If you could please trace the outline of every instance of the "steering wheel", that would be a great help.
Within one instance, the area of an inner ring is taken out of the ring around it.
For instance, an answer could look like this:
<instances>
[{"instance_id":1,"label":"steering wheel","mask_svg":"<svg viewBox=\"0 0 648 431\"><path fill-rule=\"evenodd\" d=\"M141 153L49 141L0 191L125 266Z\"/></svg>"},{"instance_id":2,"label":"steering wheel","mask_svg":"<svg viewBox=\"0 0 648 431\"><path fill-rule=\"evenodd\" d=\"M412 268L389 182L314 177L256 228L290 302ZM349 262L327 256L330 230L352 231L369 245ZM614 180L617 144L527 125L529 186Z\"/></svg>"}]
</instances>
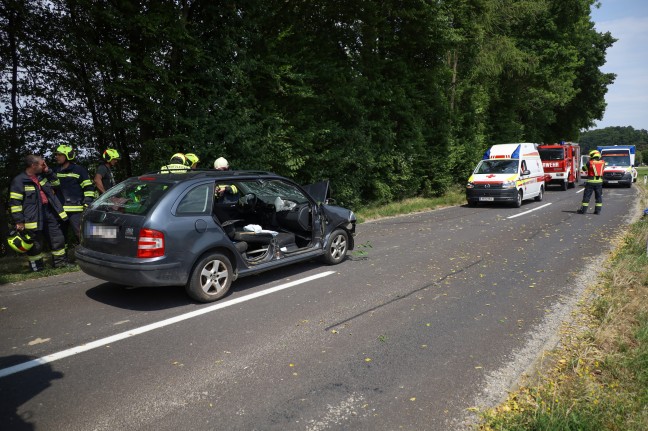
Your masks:
<instances>
[{"instance_id":1,"label":"steering wheel","mask_svg":"<svg viewBox=\"0 0 648 431\"><path fill-rule=\"evenodd\" d=\"M257 196L253 193L248 193L240 197L238 201L238 207L242 213L249 213L253 211L257 206L258 200Z\"/></svg>"}]
</instances>

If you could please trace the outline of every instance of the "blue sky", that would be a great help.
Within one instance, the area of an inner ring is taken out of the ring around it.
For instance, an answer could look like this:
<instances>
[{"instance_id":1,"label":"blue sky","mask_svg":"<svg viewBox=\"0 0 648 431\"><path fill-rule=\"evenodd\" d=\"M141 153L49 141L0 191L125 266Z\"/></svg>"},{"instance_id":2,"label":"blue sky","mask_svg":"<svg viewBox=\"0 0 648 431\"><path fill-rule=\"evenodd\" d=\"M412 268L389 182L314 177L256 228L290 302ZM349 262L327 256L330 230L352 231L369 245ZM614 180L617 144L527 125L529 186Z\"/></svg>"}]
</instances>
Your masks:
<instances>
[{"instance_id":1,"label":"blue sky","mask_svg":"<svg viewBox=\"0 0 648 431\"><path fill-rule=\"evenodd\" d=\"M603 119L597 122L595 128L602 128L612 126L631 126L635 128L648 130L648 0L600 0L601 8L592 8L592 20L595 24L596 29L601 32L609 31L618 41L607 51L607 61L601 71L618 74L615 83L609 87L606 97L607 107Z\"/></svg>"}]
</instances>

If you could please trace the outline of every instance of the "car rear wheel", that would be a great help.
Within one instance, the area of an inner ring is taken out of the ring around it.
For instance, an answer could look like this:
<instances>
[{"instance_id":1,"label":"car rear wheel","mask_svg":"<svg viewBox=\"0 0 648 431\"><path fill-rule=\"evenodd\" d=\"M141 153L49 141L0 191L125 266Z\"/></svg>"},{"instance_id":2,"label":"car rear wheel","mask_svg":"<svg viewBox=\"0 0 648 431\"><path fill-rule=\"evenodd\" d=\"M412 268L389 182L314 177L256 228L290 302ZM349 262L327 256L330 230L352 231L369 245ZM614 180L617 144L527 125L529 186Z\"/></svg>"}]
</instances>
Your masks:
<instances>
[{"instance_id":1,"label":"car rear wheel","mask_svg":"<svg viewBox=\"0 0 648 431\"><path fill-rule=\"evenodd\" d=\"M543 199L544 192L544 188L545 187L541 186L539 192L539 193L535 198L536 201L542 201Z\"/></svg>"},{"instance_id":2,"label":"car rear wheel","mask_svg":"<svg viewBox=\"0 0 648 431\"><path fill-rule=\"evenodd\" d=\"M226 295L231 285L233 272L231 263L227 257L219 253L210 253L201 258L196 264L193 269L189 280L186 286L186 293L193 299L202 302L211 302L219 299Z\"/></svg>"},{"instance_id":3,"label":"car rear wheel","mask_svg":"<svg viewBox=\"0 0 648 431\"><path fill-rule=\"evenodd\" d=\"M348 250L348 233L342 229L336 229L331 235L329 242L326 247L324 258L325 262L329 264L338 264L345 258Z\"/></svg>"}]
</instances>

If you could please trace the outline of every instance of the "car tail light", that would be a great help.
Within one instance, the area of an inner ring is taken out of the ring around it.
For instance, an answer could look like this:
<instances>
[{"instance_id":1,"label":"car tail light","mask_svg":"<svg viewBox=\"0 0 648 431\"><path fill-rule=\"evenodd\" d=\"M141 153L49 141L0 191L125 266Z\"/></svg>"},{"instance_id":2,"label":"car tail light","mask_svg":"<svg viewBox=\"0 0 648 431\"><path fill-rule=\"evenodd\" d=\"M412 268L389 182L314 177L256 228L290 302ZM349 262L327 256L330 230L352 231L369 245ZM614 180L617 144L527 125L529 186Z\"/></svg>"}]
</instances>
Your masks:
<instances>
[{"instance_id":1,"label":"car tail light","mask_svg":"<svg viewBox=\"0 0 648 431\"><path fill-rule=\"evenodd\" d=\"M155 230L142 228L139 233L137 252L137 258L148 258L164 256L165 252L164 235L163 233Z\"/></svg>"}]
</instances>

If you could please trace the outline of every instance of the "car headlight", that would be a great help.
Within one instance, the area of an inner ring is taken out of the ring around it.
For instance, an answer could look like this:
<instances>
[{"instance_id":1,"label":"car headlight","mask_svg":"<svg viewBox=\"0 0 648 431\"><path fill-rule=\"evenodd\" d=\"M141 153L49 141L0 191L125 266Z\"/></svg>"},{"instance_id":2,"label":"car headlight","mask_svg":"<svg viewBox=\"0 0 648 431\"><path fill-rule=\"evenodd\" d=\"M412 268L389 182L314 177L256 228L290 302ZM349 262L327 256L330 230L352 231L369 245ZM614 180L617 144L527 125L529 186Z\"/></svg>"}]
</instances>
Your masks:
<instances>
[{"instance_id":1,"label":"car headlight","mask_svg":"<svg viewBox=\"0 0 648 431\"><path fill-rule=\"evenodd\" d=\"M508 189L515 188L516 186L516 181L506 181L502 184L502 188L504 189Z\"/></svg>"},{"instance_id":2,"label":"car headlight","mask_svg":"<svg viewBox=\"0 0 648 431\"><path fill-rule=\"evenodd\" d=\"M466 187L466 188L470 189L474 188L474 183L472 182L467 182Z\"/></svg>"}]
</instances>

